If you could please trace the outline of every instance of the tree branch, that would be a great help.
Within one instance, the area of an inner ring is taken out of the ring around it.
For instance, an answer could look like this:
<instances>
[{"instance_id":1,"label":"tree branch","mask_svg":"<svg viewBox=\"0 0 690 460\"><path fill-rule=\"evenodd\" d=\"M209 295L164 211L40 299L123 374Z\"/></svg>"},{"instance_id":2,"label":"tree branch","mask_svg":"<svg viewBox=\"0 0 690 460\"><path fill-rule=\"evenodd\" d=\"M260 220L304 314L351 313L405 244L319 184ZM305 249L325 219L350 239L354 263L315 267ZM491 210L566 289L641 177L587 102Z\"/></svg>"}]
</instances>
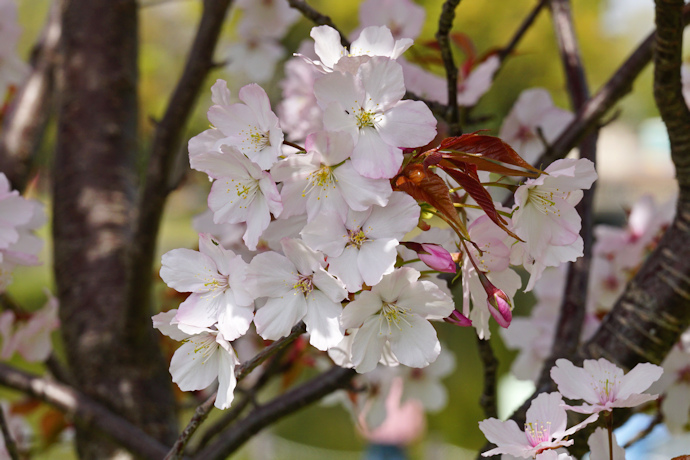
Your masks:
<instances>
[{"instance_id":1,"label":"tree branch","mask_svg":"<svg viewBox=\"0 0 690 460\"><path fill-rule=\"evenodd\" d=\"M141 328L150 329L150 309L146 307L150 304L151 286L151 273L153 268L157 238L167 197L171 190L171 177L179 150L184 127L190 115L206 77L214 65L213 56L223 23L232 0L204 0L202 16L182 74L172 95L162 119L156 128L144 184L138 203L139 214L137 218L135 232L130 255L132 266L130 297L129 303L131 311L128 320L128 326L133 333L142 333Z\"/></svg>"},{"instance_id":2,"label":"tree branch","mask_svg":"<svg viewBox=\"0 0 690 460\"><path fill-rule=\"evenodd\" d=\"M496 378L499 363L495 356L489 340L484 340L477 337L477 341L479 354L484 370L484 382L483 391L480 400L480 405L483 409L486 418L497 417Z\"/></svg>"},{"instance_id":3,"label":"tree branch","mask_svg":"<svg viewBox=\"0 0 690 460\"><path fill-rule=\"evenodd\" d=\"M306 332L306 326L304 322L301 322L293 327L289 335L278 340L267 347L261 352L251 359L242 364L235 369L235 375L238 383L242 380L258 366L271 356L286 347L298 337ZM218 393L214 393L203 403L197 407L193 416L165 458L167 460L180 459L185 446L201 424L205 421L213 406Z\"/></svg>"},{"instance_id":4,"label":"tree branch","mask_svg":"<svg viewBox=\"0 0 690 460\"><path fill-rule=\"evenodd\" d=\"M338 389L345 387L356 374L353 369L343 368L334 365L330 370L316 377L263 405L258 407L244 418L237 422L234 426L222 433L216 441L198 453L194 458L206 460L224 459L234 452L252 436L268 425L276 422L283 417L293 413Z\"/></svg>"},{"instance_id":5,"label":"tree branch","mask_svg":"<svg viewBox=\"0 0 690 460\"><path fill-rule=\"evenodd\" d=\"M40 40L35 49L32 70L22 87L13 100L3 122L2 130L0 130L0 171L4 172L15 190L23 191L30 177L30 164L39 149L45 129L51 114L52 99L54 84L54 72L61 32L60 16L57 0L52 5Z\"/></svg>"},{"instance_id":6,"label":"tree branch","mask_svg":"<svg viewBox=\"0 0 690 460\"><path fill-rule=\"evenodd\" d=\"M498 56L502 63L508 56L510 56L517 46L517 45L522 39L524 35L534 22L543 8L549 0L539 0L538 2L521 24L507 45L498 51Z\"/></svg>"},{"instance_id":7,"label":"tree branch","mask_svg":"<svg viewBox=\"0 0 690 460\"><path fill-rule=\"evenodd\" d=\"M288 2L292 8L296 9L302 13L302 15L313 22L318 25L326 25L336 30L340 34L342 47L343 46L349 49L350 43L345 34L340 31L333 22L330 17L319 12L307 4L305 0L288 0Z\"/></svg>"},{"instance_id":8,"label":"tree branch","mask_svg":"<svg viewBox=\"0 0 690 460\"><path fill-rule=\"evenodd\" d=\"M0 428L3 437L4 445L8 453L11 460L19 460L19 455L16 442L9 428L8 422L7 422L4 409L0 406Z\"/></svg>"},{"instance_id":9,"label":"tree branch","mask_svg":"<svg viewBox=\"0 0 690 460\"><path fill-rule=\"evenodd\" d=\"M168 449L156 440L134 426L126 420L85 395L65 385L50 381L13 368L0 362L0 384L18 390L53 406L73 419L82 429L95 430L116 442L133 453L143 458L155 460L163 458Z\"/></svg>"},{"instance_id":10,"label":"tree branch","mask_svg":"<svg viewBox=\"0 0 690 460\"><path fill-rule=\"evenodd\" d=\"M455 10L461 0L446 0L443 5L441 14L439 18L439 25L435 36L439 45L446 73L448 97L445 114L445 119L449 126L449 135L456 136L463 134L459 121L459 110L457 102L457 86L458 70L455 64L450 45L449 36L455 16Z\"/></svg>"}]
</instances>

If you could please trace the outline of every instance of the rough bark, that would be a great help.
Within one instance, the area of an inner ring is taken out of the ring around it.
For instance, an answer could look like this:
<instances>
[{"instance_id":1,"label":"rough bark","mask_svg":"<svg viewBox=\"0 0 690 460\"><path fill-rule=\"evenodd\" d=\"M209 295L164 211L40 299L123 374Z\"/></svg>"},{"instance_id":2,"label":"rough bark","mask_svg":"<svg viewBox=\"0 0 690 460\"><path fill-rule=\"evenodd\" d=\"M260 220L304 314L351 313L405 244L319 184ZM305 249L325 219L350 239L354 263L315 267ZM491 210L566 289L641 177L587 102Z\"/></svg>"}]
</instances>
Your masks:
<instances>
[{"instance_id":1,"label":"rough bark","mask_svg":"<svg viewBox=\"0 0 690 460\"><path fill-rule=\"evenodd\" d=\"M169 375L151 328L132 335L127 326L131 309L128 302L129 262L128 255L133 234L132 213L135 198L133 161L136 151L137 125L137 5L135 0L64 0L61 9L63 35L62 56L57 76L60 94L58 105L58 127L54 175L53 229L55 274L61 307L62 332L69 364L81 391L125 417L158 440L171 445L175 438L174 407ZM77 447L81 458L123 458L117 446L92 437L88 432L77 430Z\"/></svg>"}]
</instances>

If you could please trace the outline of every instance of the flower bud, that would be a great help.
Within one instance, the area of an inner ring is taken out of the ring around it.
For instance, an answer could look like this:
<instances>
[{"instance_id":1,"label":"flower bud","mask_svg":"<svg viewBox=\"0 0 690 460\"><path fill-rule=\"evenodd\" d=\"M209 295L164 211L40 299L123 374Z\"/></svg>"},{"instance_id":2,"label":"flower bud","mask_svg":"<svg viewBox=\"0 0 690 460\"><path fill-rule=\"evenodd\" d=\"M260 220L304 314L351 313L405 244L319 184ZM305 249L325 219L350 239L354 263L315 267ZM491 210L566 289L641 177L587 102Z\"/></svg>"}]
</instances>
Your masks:
<instances>
[{"instance_id":1,"label":"flower bud","mask_svg":"<svg viewBox=\"0 0 690 460\"><path fill-rule=\"evenodd\" d=\"M417 252L419 259L432 269L442 272L451 273L456 273L456 265L450 253L445 249L439 245L430 243L402 242L400 243L409 249Z\"/></svg>"},{"instance_id":2,"label":"flower bud","mask_svg":"<svg viewBox=\"0 0 690 460\"><path fill-rule=\"evenodd\" d=\"M454 310L449 317L445 318L444 317L444 321L457 326L464 327L468 327L472 325L472 321L456 310Z\"/></svg>"},{"instance_id":3,"label":"flower bud","mask_svg":"<svg viewBox=\"0 0 690 460\"><path fill-rule=\"evenodd\" d=\"M477 271L480 280L487 294L487 306L490 313L501 327L506 328L509 326L512 320L512 305L507 295L491 283L483 272Z\"/></svg>"}]
</instances>

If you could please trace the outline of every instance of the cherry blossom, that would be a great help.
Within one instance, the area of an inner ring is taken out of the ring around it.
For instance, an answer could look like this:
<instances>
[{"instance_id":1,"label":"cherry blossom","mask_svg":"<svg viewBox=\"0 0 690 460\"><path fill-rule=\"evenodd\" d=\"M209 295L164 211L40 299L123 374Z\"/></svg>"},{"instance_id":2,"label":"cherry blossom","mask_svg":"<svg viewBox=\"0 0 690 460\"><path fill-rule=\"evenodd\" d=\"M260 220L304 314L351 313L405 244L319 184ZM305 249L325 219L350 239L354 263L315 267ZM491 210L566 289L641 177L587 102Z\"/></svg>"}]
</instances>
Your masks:
<instances>
[{"instance_id":1,"label":"cherry blossom","mask_svg":"<svg viewBox=\"0 0 690 460\"><path fill-rule=\"evenodd\" d=\"M314 49L320 60L311 62L324 72L331 72L343 57L366 57L362 59L356 59L352 62L355 67L349 66L350 70L356 69L357 65L368 60L369 56L380 56L395 60L410 47L413 42L410 38L394 39L390 30L384 26L376 26L366 27L352 43L349 51L341 45L340 34L330 26L324 25L312 28L310 34L314 41Z\"/></svg>"},{"instance_id":2,"label":"cherry blossom","mask_svg":"<svg viewBox=\"0 0 690 460\"><path fill-rule=\"evenodd\" d=\"M359 15L360 27L364 28L371 26L386 26L391 32L392 36L396 39L406 38L415 39L420 34L426 15L424 8L410 0L368 0L361 3L359 9Z\"/></svg>"},{"instance_id":3,"label":"cherry blossom","mask_svg":"<svg viewBox=\"0 0 690 460\"><path fill-rule=\"evenodd\" d=\"M209 208L214 212L214 223L237 223L246 222L247 226L243 238L244 242L250 250L254 250L262 233L268 226L271 219L270 215L279 216L283 208L280 196L275 183L269 173L261 170L259 166L251 161L234 147L221 146L221 152L210 151L190 157L191 168L205 172L212 178L217 179L214 183L208 197Z\"/></svg>"},{"instance_id":4,"label":"cherry blossom","mask_svg":"<svg viewBox=\"0 0 690 460\"><path fill-rule=\"evenodd\" d=\"M571 410L581 413L589 414L604 411L610 411L614 408L623 407L634 407L640 404L657 399L658 395L652 395L640 393L648 388L652 383L660 378L663 372L662 367L647 363L640 363L626 375L622 370L604 358L596 360L584 360L583 367L577 367L567 359L559 359L551 370L551 377L556 383L561 394L568 399L582 399L587 402L580 406L564 406Z\"/></svg>"},{"instance_id":5,"label":"cherry blossom","mask_svg":"<svg viewBox=\"0 0 690 460\"><path fill-rule=\"evenodd\" d=\"M561 394L555 393L541 393L535 398L527 411L524 431L520 430L516 422L512 420L502 421L495 418L490 418L479 422L479 427L486 437L488 441L494 443L497 447L481 454L487 457L499 454L506 454L521 458L545 458L537 456L545 451L571 445L575 442L565 438L598 419L598 414L592 415L582 422L566 430L567 417Z\"/></svg>"},{"instance_id":6,"label":"cherry blossom","mask_svg":"<svg viewBox=\"0 0 690 460\"><path fill-rule=\"evenodd\" d=\"M447 390L440 380L448 376L455 370L456 364L455 356L444 345L438 358L428 366L424 368L412 368L405 366L398 366L396 369L403 381L403 390L401 398L401 402L405 402L411 400L419 401L425 410L429 412L437 412L443 409L447 405L448 397Z\"/></svg>"},{"instance_id":7,"label":"cherry blossom","mask_svg":"<svg viewBox=\"0 0 690 460\"><path fill-rule=\"evenodd\" d=\"M349 133L321 131L308 135L306 143L307 154L293 155L277 163L271 170L272 177L284 183L281 192L281 199L284 204L283 218L306 213L310 222L321 212L331 210L341 216L347 215L348 210L366 211L373 205L385 206L392 191L389 181L382 179L372 179L363 176L354 169L352 161L348 159L353 149L353 142Z\"/></svg>"},{"instance_id":8,"label":"cherry blossom","mask_svg":"<svg viewBox=\"0 0 690 460\"><path fill-rule=\"evenodd\" d=\"M284 136L279 124L278 117L271 111L270 102L266 93L258 84L252 84L242 87L239 92L239 98L244 103L229 104L229 93L223 80L218 80L214 86L214 90L223 95L223 103L213 105L208 112L208 119L224 136L216 142L214 147L218 148L222 145L234 146L263 169L269 169L277 160L281 152Z\"/></svg>"},{"instance_id":9,"label":"cherry blossom","mask_svg":"<svg viewBox=\"0 0 690 460\"><path fill-rule=\"evenodd\" d=\"M175 249L164 254L162 258L161 277L168 286L180 292L188 292L192 293L180 306L175 319L180 330L190 334L199 328L208 328L217 324L217 329L221 331L226 340L234 340L246 332L252 320L254 308L253 299L245 289L244 282L247 266L241 257L224 248L208 234L199 234L199 251L184 249Z\"/></svg>"},{"instance_id":10,"label":"cherry blossom","mask_svg":"<svg viewBox=\"0 0 690 460\"><path fill-rule=\"evenodd\" d=\"M233 399L236 382L234 370L239 361L230 343L220 331L207 328L187 328L188 332L183 331L174 323L177 313L175 309L153 316L153 326L161 332L175 340L183 341L183 345L174 353L169 369L173 380L182 391L194 391L206 389L217 380L218 384L217 396L214 405L221 410L229 408Z\"/></svg>"},{"instance_id":11,"label":"cherry blossom","mask_svg":"<svg viewBox=\"0 0 690 460\"><path fill-rule=\"evenodd\" d=\"M589 438L587 442L590 448L589 460L626 460L625 450L617 442L615 433L612 433L612 439L613 447L612 449L613 457L611 457L609 447L609 432L604 428L599 426Z\"/></svg>"},{"instance_id":12,"label":"cherry blossom","mask_svg":"<svg viewBox=\"0 0 690 460\"><path fill-rule=\"evenodd\" d=\"M347 293L342 283L327 272L323 256L307 247L301 240L284 238L281 243L285 256L272 251L259 254L251 261L247 276L247 282L252 292L258 297L267 297L266 303L257 310L254 320L258 334L266 340L275 340L289 334L291 328L303 319L310 334L310 344L321 350L325 350L338 344L344 337L338 320L342 310L340 302L346 297Z\"/></svg>"},{"instance_id":13,"label":"cherry blossom","mask_svg":"<svg viewBox=\"0 0 690 460\"><path fill-rule=\"evenodd\" d=\"M351 135L355 144L351 157L356 171L368 178L391 178L397 173L402 163L403 157L401 148L412 148L422 146L431 141L436 134L436 120L427 106L421 101L401 100L405 93L401 66L388 58L374 57L360 66L355 74L335 72L325 75L315 82L314 90L318 103L324 110L324 125L328 130L345 131Z\"/></svg>"},{"instance_id":14,"label":"cherry blossom","mask_svg":"<svg viewBox=\"0 0 690 460\"><path fill-rule=\"evenodd\" d=\"M660 379L650 386L650 391L656 393L664 393L661 403L661 409L664 419L664 423L671 433L676 434L683 433L690 418L690 330L686 330L681 336L680 340L672 349L662 364L664 372Z\"/></svg>"},{"instance_id":15,"label":"cherry blossom","mask_svg":"<svg viewBox=\"0 0 690 460\"><path fill-rule=\"evenodd\" d=\"M582 254L583 243L579 233L581 225L581 219L574 206L580 201L583 195L582 189L588 189L597 177L593 163L586 159L562 159L551 164L539 178L527 180L515 193L515 204L513 218L514 233L526 243L517 243L513 246L514 252L510 260L521 262L531 274L526 290L530 291L546 266L557 266L564 262L573 261Z\"/></svg>"},{"instance_id":16,"label":"cherry blossom","mask_svg":"<svg viewBox=\"0 0 690 460\"><path fill-rule=\"evenodd\" d=\"M383 277L381 281L369 291L364 291L344 308L342 315L342 326L348 329L360 328L353 335L351 360L358 372L363 373L373 370L384 353L384 347L389 344L391 352L400 363L412 367L424 367L435 361L440 352L440 345L433 327L428 320L445 318L450 315L454 307L453 300L429 281L419 281L420 272L408 267L402 267Z\"/></svg>"},{"instance_id":17,"label":"cherry blossom","mask_svg":"<svg viewBox=\"0 0 690 460\"><path fill-rule=\"evenodd\" d=\"M572 113L566 110L556 107L547 90L540 88L527 89L521 93L507 117L505 118L498 137L510 144L528 163L533 163L544 150L544 141L551 143L556 140L561 133L574 117Z\"/></svg>"},{"instance_id":18,"label":"cherry blossom","mask_svg":"<svg viewBox=\"0 0 690 460\"><path fill-rule=\"evenodd\" d=\"M415 200L408 195L401 192L393 192L386 207L374 206L369 211L360 212L350 211L344 219L331 213L323 213L307 224L301 234L305 242L314 249L322 251L328 256L328 271L339 278L350 292L361 290L363 282L372 287L380 282L383 275L393 271L397 254L396 248L400 239L415 227L418 221L420 209Z\"/></svg>"},{"instance_id":19,"label":"cherry blossom","mask_svg":"<svg viewBox=\"0 0 690 460\"><path fill-rule=\"evenodd\" d=\"M29 319L25 321L17 321L13 311L5 311L0 318L0 334L3 339L2 349L0 353L0 358L7 360L11 358L16 351L27 362L42 362L46 360L53 350L51 338L51 333L59 327L60 323L58 317L58 300L46 290L48 300L42 308L32 313Z\"/></svg>"},{"instance_id":20,"label":"cherry blossom","mask_svg":"<svg viewBox=\"0 0 690 460\"><path fill-rule=\"evenodd\" d=\"M28 224L34 214L34 206L31 202L20 195L18 191L12 190L9 181L4 173L0 173L0 250L6 249L12 244L17 243L20 237L18 227ZM0 263L2 260L2 254L0 251Z\"/></svg>"},{"instance_id":21,"label":"cherry blossom","mask_svg":"<svg viewBox=\"0 0 690 460\"><path fill-rule=\"evenodd\" d=\"M29 71L29 67L26 63L22 61L16 53L16 48L21 32L21 28L18 24L17 19L17 6L15 2L11 0L2 0L0 3L0 103L4 98L9 86L14 85L19 85L23 80Z\"/></svg>"}]
</instances>

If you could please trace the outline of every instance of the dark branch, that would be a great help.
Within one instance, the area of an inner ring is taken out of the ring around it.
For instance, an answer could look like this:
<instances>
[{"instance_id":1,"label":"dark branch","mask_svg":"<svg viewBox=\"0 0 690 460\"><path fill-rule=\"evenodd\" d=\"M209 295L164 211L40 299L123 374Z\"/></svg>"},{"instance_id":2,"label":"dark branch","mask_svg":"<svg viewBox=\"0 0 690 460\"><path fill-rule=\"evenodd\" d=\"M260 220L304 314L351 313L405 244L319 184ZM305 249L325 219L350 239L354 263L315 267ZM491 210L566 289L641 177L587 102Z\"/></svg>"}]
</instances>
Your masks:
<instances>
[{"instance_id":1,"label":"dark branch","mask_svg":"<svg viewBox=\"0 0 690 460\"><path fill-rule=\"evenodd\" d=\"M168 449L156 440L127 421L85 395L67 386L41 378L13 368L0 362L0 384L20 391L49 404L73 418L76 424L84 429L95 430L106 436L133 453L141 457L149 459L159 459L164 457Z\"/></svg>"},{"instance_id":2,"label":"dark branch","mask_svg":"<svg viewBox=\"0 0 690 460\"><path fill-rule=\"evenodd\" d=\"M235 451L255 434L265 427L276 422L283 417L291 414L304 407L315 402L334 391L347 386L349 382L357 373L352 369L342 368L335 366L328 371L316 377L263 405L258 407L244 418L237 422L234 426L222 433L216 441L198 453L194 458L206 460L224 459Z\"/></svg>"},{"instance_id":3,"label":"dark branch","mask_svg":"<svg viewBox=\"0 0 690 460\"><path fill-rule=\"evenodd\" d=\"M523 21L507 45L498 51L498 56L502 62L509 56L510 56L536 19L543 8L547 4L548 0L539 0L539 1Z\"/></svg>"},{"instance_id":4,"label":"dark branch","mask_svg":"<svg viewBox=\"0 0 690 460\"><path fill-rule=\"evenodd\" d=\"M461 0L446 0L443 5L441 14L439 18L439 24L436 36L437 41L439 45L446 73L448 97L446 109L445 118L449 126L449 132L451 136L457 136L462 134L462 130L459 123L459 110L457 102L457 87L458 69L455 64L450 45L449 35L452 27L455 16L455 10Z\"/></svg>"},{"instance_id":5,"label":"dark branch","mask_svg":"<svg viewBox=\"0 0 690 460\"><path fill-rule=\"evenodd\" d=\"M151 275L155 253L156 241L166 200L171 189L172 175L176 158L181 152L180 147L183 131L206 77L214 65L213 56L223 23L232 0L204 0L203 13L181 77L171 97L161 122L157 124L143 190L139 197L138 209L139 213L130 255L132 268L130 296L129 304L132 313L128 318L130 322L129 327L135 334L143 328L150 329L150 311L146 306L150 303Z\"/></svg>"},{"instance_id":6,"label":"dark branch","mask_svg":"<svg viewBox=\"0 0 690 460\"><path fill-rule=\"evenodd\" d=\"M19 455L16 442L11 432L10 431L8 423L5 416L5 411L0 406L0 429L2 433L5 447L9 455L11 460L19 460Z\"/></svg>"},{"instance_id":7,"label":"dark branch","mask_svg":"<svg viewBox=\"0 0 690 460\"><path fill-rule=\"evenodd\" d=\"M302 334L306 332L306 325L301 322L293 327L289 335L276 341L252 358L239 366L235 370L235 375L238 383L248 375L259 365L270 357L286 347ZM214 393L196 409L190 421L176 441L170 451L166 456L166 460L178 459L181 458L185 446L201 424L205 421L214 405L217 393Z\"/></svg>"},{"instance_id":8,"label":"dark branch","mask_svg":"<svg viewBox=\"0 0 690 460\"><path fill-rule=\"evenodd\" d=\"M484 382L483 391L480 400L480 405L483 409L486 418L497 417L497 405L496 390L498 363L490 343L490 341L477 338L478 348L480 359L482 363L484 371Z\"/></svg>"},{"instance_id":9,"label":"dark branch","mask_svg":"<svg viewBox=\"0 0 690 460\"><path fill-rule=\"evenodd\" d=\"M346 36L338 29L329 16L323 15L312 7L307 4L305 0L288 0L291 7L300 11L302 15L318 25L328 25L340 33L342 47L343 46L349 49L350 43Z\"/></svg>"}]
</instances>

